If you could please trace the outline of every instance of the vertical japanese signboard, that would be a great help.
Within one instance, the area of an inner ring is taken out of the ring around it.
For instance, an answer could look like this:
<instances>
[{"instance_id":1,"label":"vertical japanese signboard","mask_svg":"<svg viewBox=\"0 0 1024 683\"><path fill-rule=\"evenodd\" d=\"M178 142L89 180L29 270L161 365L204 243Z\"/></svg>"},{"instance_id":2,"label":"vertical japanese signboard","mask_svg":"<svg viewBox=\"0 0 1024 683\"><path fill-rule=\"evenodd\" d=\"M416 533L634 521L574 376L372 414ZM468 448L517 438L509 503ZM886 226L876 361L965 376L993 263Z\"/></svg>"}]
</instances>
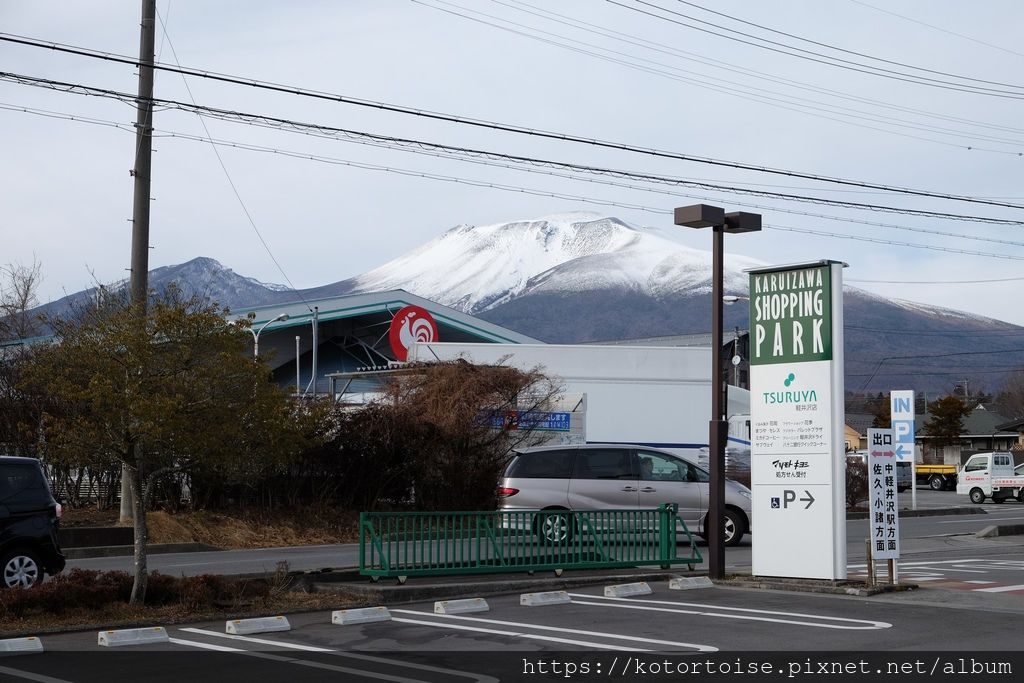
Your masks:
<instances>
[{"instance_id":1,"label":"vertical japanese signboard","mask_svg":"<svg viewBox=\"0 0 1024 683\"><path fill-rule=\"evenodd\" d=\"M897 466L898 458L895 451L893 430L885 429L868 429L868 459L869 507L870 511L869 536L872 559L898 559L900 550L899 537L899 523L897 499Z\"/></svg>"},{"instance_id":2,"label":"vertical japanese signboard","mask_svg":"<svg viewBox=\"0 0 1024 683\"><path fill-rule=\"evenodd\" d=\"M842 262L822 261L814 263L750 270L751 455L753 524L752 572L756 575L832 579L846 579L845 484L842 282Z\"/></svg>"},{"instance_id":3,"label":"vertical japanese signboard","mask_svg":"<svg viewBox=\"0 0 1024 683\"><path fill-rule=\"evenodd\" d=\"M896 457L898 461L908 463L911 470L911 488L912 508L916 510L916 476L915 453L915 398L913 390L890 391L891 424Z\"/></svg>"}]
</instances>

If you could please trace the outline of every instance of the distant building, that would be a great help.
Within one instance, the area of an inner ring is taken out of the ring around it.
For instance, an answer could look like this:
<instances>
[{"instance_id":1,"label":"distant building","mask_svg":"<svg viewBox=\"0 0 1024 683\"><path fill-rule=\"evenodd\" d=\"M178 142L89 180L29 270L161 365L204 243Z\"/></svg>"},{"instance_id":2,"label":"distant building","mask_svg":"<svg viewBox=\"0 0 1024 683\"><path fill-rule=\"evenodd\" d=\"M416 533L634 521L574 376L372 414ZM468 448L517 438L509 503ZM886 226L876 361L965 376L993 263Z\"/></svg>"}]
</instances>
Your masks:
<instances>
[{"instance_id":1,"label":"distant building","mask_svg":"<svg viewBox=\"0 0 1024 683\"><path fill-rule=\"evenodd\" d=\"M959 444L945 447L941 458L941 462L964 462L969 456L979 452L998 451L1008 451L1012 447L1020 443L1021 436L1018 432L1004 427L1009 421L1007 417L996 412L980 403L963 419L964 431L959 437ZM932 452L928 443L934 439L924 434L924 426L931 417L927 412L916 421L916 440L922 447L926 454Z\"/></svg>"},{"instance_id":2,"label":"distant building","mask_svg":"<svg viewBox=\"0 0 1024 683\"><path fill-rule=\"evenodd\" d=\"M736 329L723 335L723 375L727 384L749 390L749 331ZM586 342L588 344L612 346L622 345L633 346L651 346L711 347L713 342L712 333L697 333L632 339Z\"/></svg>"},{"instance_id":3,"label":"distant building","mask_svg":"<svg viewBox=\"0 0 1024 683\"><path fill-rule=\"evenodd\" d=\"M383 292L351 295L233 310L233 318L252 317L252 331L259 332L259 355L270 360L273 379L283 387L295 388L297 393L325 395L332 389L330 377L345 373L365 374L369 370L385 368L397 361L404 360L404 354L396 352L392 331L397 313L413 307L428 314L430 323L406 333L435 335L430 341L524 343L540 343L538 340L401 290ZM379 382L360 379L366 386L349 384L344 392L375 391ZM314 346L312 330L314 311L317 322L317 339ZM316 366L316 384L312 383L314 359ZM286 314L287 320L270 322Z\"/></svg>"}]
</instances>

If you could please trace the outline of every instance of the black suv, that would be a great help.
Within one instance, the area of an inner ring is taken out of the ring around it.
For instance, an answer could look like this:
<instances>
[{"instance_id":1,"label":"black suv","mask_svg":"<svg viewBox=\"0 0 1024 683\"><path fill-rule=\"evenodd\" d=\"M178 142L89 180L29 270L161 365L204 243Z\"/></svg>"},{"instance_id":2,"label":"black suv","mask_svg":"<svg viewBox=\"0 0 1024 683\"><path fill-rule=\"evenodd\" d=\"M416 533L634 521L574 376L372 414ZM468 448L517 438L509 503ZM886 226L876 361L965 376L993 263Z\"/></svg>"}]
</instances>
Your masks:
<instances>
[{"instance_id":1,"label":"black suv","mask_svg":"<svg viewBox=\"0 0 1024 683\"><path fill-rule=\"evenodd\" d=\"M60 550L57 535L61 507L51 494L39 461L31 458L0 456L0 588L29 587L42 580L45 574L57 574L65 567L65 559Z\"/></svg>"}]
</instances>

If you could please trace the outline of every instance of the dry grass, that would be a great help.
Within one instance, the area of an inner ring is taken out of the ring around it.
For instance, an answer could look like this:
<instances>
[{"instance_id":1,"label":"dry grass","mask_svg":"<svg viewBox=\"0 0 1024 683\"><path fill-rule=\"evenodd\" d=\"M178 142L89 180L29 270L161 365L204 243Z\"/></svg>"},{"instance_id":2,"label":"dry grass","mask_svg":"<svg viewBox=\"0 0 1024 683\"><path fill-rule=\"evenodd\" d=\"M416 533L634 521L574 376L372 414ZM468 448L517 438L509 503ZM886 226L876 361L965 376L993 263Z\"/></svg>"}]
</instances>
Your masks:
<instances>
[{"instance_id":1,"label":"dry grass","mask_svg":"<svg viewBox=\"0 0 1024 683\"><path fill-rule=\"evenodd\" d=\"M326 513L304 510L289 514L278 514L261 518L203 511L174 514L156 512L149 515L151 541L155 543L198 542L225 548L248 548L330 544L357 541L357 517L350 513Z\"/></svg>"},{"instance_id":2,"label":"dry grass","mask_svg":"<svg viewBox=\"0 0 1024 683\"><path fill-rule=\"evenodd\" d=\"M353 542L357 541L357 514L327 510L302 509L268 514L237 512L215 512L203 511L172 513L161 511L152 512L147 515L150 543L201 543L228 549L328 544ZM97 510L93 508L68 509L62 521L62 526L116 526L118 514L116 510Z\"/></svg>"}]
</instances>

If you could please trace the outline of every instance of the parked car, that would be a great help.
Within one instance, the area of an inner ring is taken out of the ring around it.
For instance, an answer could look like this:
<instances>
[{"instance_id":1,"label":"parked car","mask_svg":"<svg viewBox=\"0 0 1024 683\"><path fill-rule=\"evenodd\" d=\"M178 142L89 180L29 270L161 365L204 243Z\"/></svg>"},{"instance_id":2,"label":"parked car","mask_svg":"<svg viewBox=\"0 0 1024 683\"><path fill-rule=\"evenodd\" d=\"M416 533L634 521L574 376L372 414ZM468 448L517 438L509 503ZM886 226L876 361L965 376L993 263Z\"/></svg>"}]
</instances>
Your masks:
<instances>
[{"instance_id":1,"label":"parked car","mask_svg":"<svg viewBox=\"0 0 1024 683\"><path fill-rule=\"evenodd\" d=\"M0 588L30 587L42 580L46 574L53 575L63 570L66 562L58 544L57 531L62 509L51 493L39 461L31 458L0 456Z\"/></svg>"},{"instance_id":2,"label":"parked car","mask_svg":"<svg viewBox=\"0 0 1024 683\"><path fill-rule=\"evenodd\" d=\"M695 463L667 451L636 445L608 444L536 447L518 450L509 464L499 487L501 511L544 510L590 510L654 508L663 503L678 504L678 513L691 531L706 537L706 522L709 506L709 474ZM728 479L725 483L725 544L735 546L751 529L751 494L749 488ZM553 528L568 523L565 517L550 515L543 518L545 525L535 531L546 540L562 540L572 532L570 528Z\"/></svg>"}]
</instances>

